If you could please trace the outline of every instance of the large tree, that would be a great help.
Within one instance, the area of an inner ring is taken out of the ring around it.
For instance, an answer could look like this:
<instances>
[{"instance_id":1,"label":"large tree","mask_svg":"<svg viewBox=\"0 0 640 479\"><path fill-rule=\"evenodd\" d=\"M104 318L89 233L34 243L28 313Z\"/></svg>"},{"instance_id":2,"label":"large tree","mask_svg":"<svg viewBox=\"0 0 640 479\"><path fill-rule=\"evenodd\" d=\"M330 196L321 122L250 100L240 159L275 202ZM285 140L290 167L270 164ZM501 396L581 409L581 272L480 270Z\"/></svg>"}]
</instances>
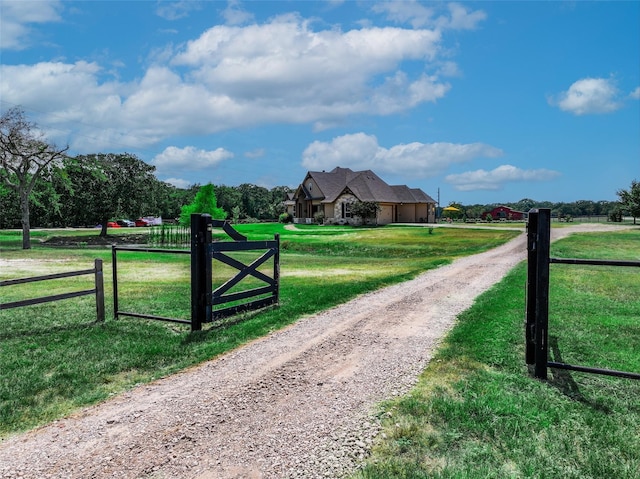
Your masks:
<instances>
[{"instance_id":1,"label":"large tree","mask_svg":"<svg viewBox=\"0 0 640 479\"><path fill-rule=\"evenodd\" d=\"M36 125L26 119L24 111L19 106L10 109L0 117L0 182L16 192L19 199L21 215L22 235L22 249L31 249L30 234L30 196L37 182L51 175L54 167L63 160L69 147L58 147L53 143L45 139L43 133L39 131Z\"/></svg>"},{"instance_id":2,"label":"large tree","mask_svg":"<svg viewBox=\"0 0 640 479\"><path fill-rule=\"evenodd\" d=\"M632 180L630 189L628 190L621 189L616 192L624 209L628 211L631 216L633 216L634 224L636 224L636 218L640 216L640 184L637 180Z\"/></svg>"},{"instance_id":3,"label":"large tree","mask_svg":"<svg viewBox=\"0 0 640 479\"><path fill-rule=\"evenodd\" d=\"M218 206L227 212L232 214L236 207L237 216L239 217L245 214L245 210L243 206L243 196L241 191L236 187L221 185L217 185L215 188L215 192Z\"/></svg>"},{"instance_id":4,"label":"large tree","mask_svg":"<svg viewBox=\"0 0 640 479\"><path fill-rule=\"evenodd\" d=\"M247 217L259 219L265 219L274 218L270 215L271 197L269 190L263 187L252 184L243 183L236 188L241 192L242 203Z\"/></svg>"},{"instance_id":5,"label":"large tree","mask_svg":"<svg viewBox=\"0 0 640 479\"><path fill-rule=\"evenodd\" d=\"M134 155L125 154L95 154L77 157L67 163L66 167L73 187L73 195L69 207L81 224L89 225L99 223L102 227L99 236L107 236L107 222L120 216L136 217L141 215L155 213L157 208L153 186L155 179L154 173L155 167L145 163Z\"/></svg>"}]
</instances>

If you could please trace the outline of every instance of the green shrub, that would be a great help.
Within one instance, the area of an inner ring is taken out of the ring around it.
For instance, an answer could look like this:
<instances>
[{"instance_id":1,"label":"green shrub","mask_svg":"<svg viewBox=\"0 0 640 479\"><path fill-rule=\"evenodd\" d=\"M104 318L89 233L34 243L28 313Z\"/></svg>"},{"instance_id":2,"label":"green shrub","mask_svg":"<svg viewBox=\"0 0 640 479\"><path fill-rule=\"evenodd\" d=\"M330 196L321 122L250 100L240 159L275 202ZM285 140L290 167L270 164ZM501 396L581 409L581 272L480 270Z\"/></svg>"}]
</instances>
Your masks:
<instances>
[{"instance_id":1,"label":"green shrub","mask_svg":"<svg viewBox=\"0 0 640 479\"><path fill-rule=\"evenodd\" d=\"M293 216L285 212L279 215L279 222L282 223L289 223L293 222Z\"/></svg>"}]
</instances>

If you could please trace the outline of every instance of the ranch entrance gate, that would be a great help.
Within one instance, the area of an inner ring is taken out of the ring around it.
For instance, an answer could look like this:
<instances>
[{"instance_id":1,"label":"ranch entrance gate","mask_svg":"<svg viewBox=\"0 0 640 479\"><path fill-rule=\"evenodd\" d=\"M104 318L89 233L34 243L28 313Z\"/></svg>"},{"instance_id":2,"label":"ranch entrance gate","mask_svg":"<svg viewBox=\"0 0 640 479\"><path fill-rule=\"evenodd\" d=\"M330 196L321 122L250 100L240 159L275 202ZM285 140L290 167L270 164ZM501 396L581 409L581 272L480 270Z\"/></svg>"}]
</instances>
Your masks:
<instances>
[{"instance_id":1,"label":"ranch entrance gate","mask_svg":"<svg viewBox=\"0 0 640 479\"><path fill-rule=\"evenodd\" d=\"M640 373L611 370L592 367L567 364L548 360L548 333L550 264L585 265L627 267L640 267L640 261L631 261L557 258L550 257L550 232L551 210L544 208L530 210L528 217L527 234L528 267L527 278L526 311L525 339L526 349L526 363L534 366L534 377L547 380L547 369L552 368L570 370L633 379L640 379Z\"/></svg>"},{"instance_id":2,"label":"ranch entrance gate","mask_svg":"<svg viewBox=\"0 0 640 479\"><path fill-rule=\"evenodd\" d=\"M117 320L118 315L190 324L192 331L201 330L203 323L214 322L239 313L263 308L279 303L279 273L280 243L279 234L275 235L274 240L258 241L250 241L238 232L226 221L213 219L207 214L191 214L191 250L176 250L123 247L114 246L112 252L114 303L114 315ZM179 319L122 311L119 308L118 294L117 251L133 251L137 252L191 254L191 320ZM214 290L212 288L213 260L239 270L236 274ZM227 252L263 251L261 255L248 264L232 257ZM247 277L252 277L258 280L262 286L256 288L241 290L237 287ZM214 227L222 229L234 241L212 241L212 231ZM257 269L270 260L274 266L271 277Z\"/></svg>"}]
</instances>

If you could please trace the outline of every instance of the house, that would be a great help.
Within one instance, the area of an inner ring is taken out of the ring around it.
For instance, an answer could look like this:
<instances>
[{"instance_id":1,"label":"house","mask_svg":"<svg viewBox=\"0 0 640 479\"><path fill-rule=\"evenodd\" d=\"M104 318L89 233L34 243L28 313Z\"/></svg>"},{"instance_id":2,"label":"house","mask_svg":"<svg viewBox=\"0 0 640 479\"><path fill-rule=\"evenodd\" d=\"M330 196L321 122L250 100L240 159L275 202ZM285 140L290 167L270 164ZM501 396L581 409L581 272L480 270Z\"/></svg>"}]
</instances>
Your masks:
<instances>
[{"instance_id":1,"label":"house","mask_svg":"<svg viewBox=\"0 0 640 479\"><path fill-rule=\"evenodd\" d=\"M301 223L309 223L322 220L325 224L350 224L359 223L361 219L351 216L351 204L356 201L377 203L380 207L376 220L376 224L401 223L435 222L436 202L419 188L410 188L405 185L389 185L371 170L353 171L348 168L337 167L329 172L308 172L294 194L295 207L294 222Z\"/></svg>"},{"instance_id":2,"label":"house","mask_svg":"<svg viewBox=\"0 0 640 479\"><path fill-rule=\"evenodd\" d=\"M492 209L491 211L486 212L482 214L482 219L488 219L490 215L491 220L514 221L522 221L527 217L527 213L519 211L513 210L506 206L501 205Z\"/></svg>"},{"instance_id":3,"label":"house","mask_svg":"<svg viewBox=\"0 0 640 479\"><path fill-rule=\"evenodd\" d=\"M283 202L284 212L290 215L293 217L295 213L295 207L296 203L295 198L295 192L287 192L285 198Z\"/></svg>"}]
</instances>

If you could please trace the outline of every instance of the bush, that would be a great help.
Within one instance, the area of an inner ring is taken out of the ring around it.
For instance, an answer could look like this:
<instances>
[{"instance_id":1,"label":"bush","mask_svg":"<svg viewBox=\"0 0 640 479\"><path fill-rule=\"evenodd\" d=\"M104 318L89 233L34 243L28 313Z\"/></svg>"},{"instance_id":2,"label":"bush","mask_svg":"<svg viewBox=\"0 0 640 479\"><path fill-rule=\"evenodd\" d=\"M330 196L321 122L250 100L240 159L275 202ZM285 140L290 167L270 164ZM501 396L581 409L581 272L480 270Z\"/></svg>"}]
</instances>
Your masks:
<instances>
[{"instance_id":1,"label":"bush","mask_svg":"<svg viewBox=\"0 0 640 479\"><path fill-rule=\"evenodd\" d=\"M622 222L623 218L623 214L621 209L617 208L616 209L612 211L609 215L609 221L614 222Z\"/></svg>"},{"instance_id":2,"label":"bush","mask_svg":"<svg viewBox=\"0 0 640 479\"><path fill-rule=\"evenodd\" d=\"M314 219L317 224L323 224L325 216L323 212L318 212L314 214Z\"/></svg>"},{"instance_id":3,"label":"bush","mask_svg":"<svg viewBox=\"0 0 640 479\"><path fill-rule=\"evenodd\" d=\"M289 223L293 222L293 218L290 214L285 212L285 213L280 214L278 220L281 223Z\"/></svg>"}]
</instances>

